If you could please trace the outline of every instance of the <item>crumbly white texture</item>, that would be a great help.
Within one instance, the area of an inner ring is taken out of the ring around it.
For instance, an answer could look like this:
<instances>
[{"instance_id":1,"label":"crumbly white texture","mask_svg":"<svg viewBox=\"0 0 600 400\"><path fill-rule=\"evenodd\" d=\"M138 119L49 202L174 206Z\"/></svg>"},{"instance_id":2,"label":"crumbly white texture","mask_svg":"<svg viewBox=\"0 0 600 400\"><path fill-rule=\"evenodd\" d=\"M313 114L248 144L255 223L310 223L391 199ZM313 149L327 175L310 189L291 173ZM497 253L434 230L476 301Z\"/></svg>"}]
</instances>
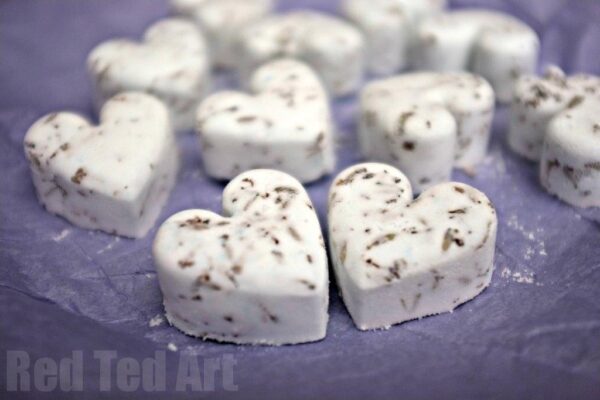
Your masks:
<instances>
[{"instance_id":1,"label":"crumbly white texture","mask_svg":"<svg viewBox=\"0 0 600 400\"><path fill-rule=\"evenodd\" d=\"M129 92L120 94L107 102L100 114L100 125L94 127L84 118L76 114L66 112L54 113L41 118L30 128L25 137L24 146L39 200L49 212L62 216L77 226L135 238L143 237L153 226L174 185L178 168L179 158L167 110L161 102L150 95Z\"/></svg>"},{"instance_id":2,"label":"crumbly white texture","mask_svg":"<svg viewBox=\"0 0 600 400\"><path fill-rule=\"evenodd\" d=\"M177 352L178 350L178 348L174 343L170 342L169 344L168 342L167 348L171 351L173 352Z\"/></svg>"},{"instance_id":3,"label":"crumbly white texture","mask_svg":"<svg viewBox=\"0 0 600 400\"><path fill-rule=\"evenodd\" d=\"M251 95L230 91L221 92L208 98L199 108L197 130L202 151L202 157L206 173L213 178L231 179L243 171L258 168L274 168L291 174L302 182L314 181L331 172L335 165L334 130L328 97L315 73L305 64L292 60L281 60L265 64L254 73L251 83Z\"/></svg>"},{"instance_id":4,"label":"crumbly white texture","mask_svg":"<svg viewBox=\"0 0 600 400\"><path fill-rule=\"evenodd\" d=\"M151 94L163 101L169 110L175 131L185 131L193 128L195 110L210 88L210 62L204 39L195 24L184 19L170 18L158 22L148 28L141 43L127 39L113 39L102 43L92 50L88 58L88 68L95 92L97 106L101 107L108 99L123 91L139 91Z\"/></svg>"},{"instance_id":5,"label":"crumbly white texture","mask_svg":"<svg viewBox=\"0 0 600 400\"><path fill-rule=\"evenodd\" d=\"M478 295L489 285L492 274L497 225L497 217L493 206L484 194L469 186L458 183L444 183L429 189L414 201L408 178L396 169L383 164L367 163L348 168L335 179L329 195L329 238L334 268L344 301L357 327L362 330L384 328L409 320L449 311Z\"/></svg>"},{"instance_id":6,"label":"crumbly white texture","mask_svg":"<svg viewBox=\"0 0 600 400\"><path fill-rule=\"evenodd\" d=\"M449 181L453 166L470 170L484 160L487 150L495 104L494 91L484 78L468 73L424 73L405 74L373 82L364 88L361 94L359 128L359 140L362 153L367 160L384 162L396 166L408 176L415 191L420 192L434 184Z\"/></svg>"},{"instance_id":7,"label":"crumbly white texture","mask_svg":"<svg viewBox=\"0 0 600 400\"><path fill-rule=\"evenodd\" d=\"M211 59L215 66L220 67L231 68L235 66L237 59L237 45L241 32L246 26L263 18L272 13L276 1L270 0L170 0L171 5L176 14L188 17L195 21L204 33L210 49Z\"/></svg>"},{"instance_id":8,"label":"crumbly white texture","mask_svg":"<svg viewBox=\"0 0 600 400\"><path fill-rule=\"evenodd\" d=\"M317 216L307 194L300 183L289 175L273 170L253 170L240 175L227 185L223 193L223 216L204 210L187 210L172 216L161 226L155 239L153 252L167 317L170 322L186 334L206 339L237 343L280 345L315 341L324 338L326 332L328 297L328 272L326 252Z\"/></svg>"},{"instance_id":9,"label":"crumbly white texture","mask_svg":"<svg viewBox=\"0 0 600 400\"><path fill-rule=\"evenodd\" d=\"M417 28L421 21L430 16L438 14L445 9L447 0L343 0L341 7L342 15L360 28L365 37L367 48L367 69L373 74L382 76L392 74L410 66L417 42L416 37Z\"/></svg>"},{"instance_id":10,"label":"crumbly white texture","mask_svg":"<svg viewBox=\"0 0 600 400\"><path fill-rule=\"evenodd\" d=\"M534 73L538 61L540 44L538 36L533 29L514 17L500 12L473 9L448 12L425 19L418 28L417 41L417 50L415 54L415 68L420 70L443 71L469 70L486 78L495 90L498 100L502 102L511 102L513 84L520 75Z\"/></svg>"},{"instance_id":11,"label":"crumbly white texture","mask_svg":"<svg viewBox=\"0 0 600 400\"><path fill-rule=\"evenodd\" d=\"M286 14L271 16L250 25L243 31L240 41L238 62L241 81L248 85L255 70L261 65L271 60L285 57L298 59L307 63L318 73L329 93L336 97L348 95L356 91L361 83L365 67L365 43L362 33L352 25L338 18L313 11L294 11Z\"/></svg>"}]
</instances>

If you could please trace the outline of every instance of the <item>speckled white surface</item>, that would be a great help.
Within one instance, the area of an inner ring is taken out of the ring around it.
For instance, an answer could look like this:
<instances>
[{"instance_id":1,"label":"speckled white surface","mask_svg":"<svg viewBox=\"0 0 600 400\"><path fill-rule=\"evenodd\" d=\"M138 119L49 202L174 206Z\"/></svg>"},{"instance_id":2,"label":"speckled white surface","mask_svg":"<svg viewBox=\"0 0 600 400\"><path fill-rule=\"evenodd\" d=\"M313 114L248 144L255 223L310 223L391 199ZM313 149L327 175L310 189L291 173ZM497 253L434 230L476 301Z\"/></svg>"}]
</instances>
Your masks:
<instances>
[{"instance_id":1,"label":"speckled white surface","mask_svg":"<svg viewBox=\"0 0 600 400\"><path fill-rule=\"evenodd\" d=\"M449 180L454 166L471 171L484 159L487 150L495 104L494 92L487 81L476 75L468 73L424 73L407 74L372 82L363 89L361 93L358 134L361 150L366 160L382 161L397 166L408 176L415 191L420 192L432 185Z\"/></svg>"},{"instance_id":2,"label":"speckled white surface","mask_svg":"<svg viewBox=\"0 0 600 400\"><path fill-rule=\"evenodd\" d=\"M334 135L335 131L328 97L315 73L305 64L292 60L279 60L264 65L254 73L251 83L251 94L232 91L219 92L204 101L198 111L197 131L201 147L203 164L207 174L213 178L230 179L244 171L257 168L274 168L291 174L302 182L314 181L333 171L335 164Z\"/></svg>"},{"instance_id":3,"label":"speckled white surface","mask_svg":"<svg viewBox=\"0 0 600 400\"><path fill-rule=\"evenodd\" d=\"M417 69L443 71L469 70L486 78L491 84L496 92L499 101L507 102L511 100L513 83L521 75L535 72L538 60L540 43L536 32L524 23L513 16L499 12L481 9L469 9L445 13L426 19L418 28L414 67Z\"/></svg>"},{"instance_id":4,"label":"speckled white surface","mask_svg":"<svg viewBox=\"0 0 600 400\"><path fill-rule=\"evenodd\" d=\"M357 327L362 330L385 328L402 322L452 310L477 295L489 285L492 277L497 225L496 213L493 205L483 193L467 185L459 183L446 183L430 188L415 200L407 177L398 170L385 164L368 163L354 166L342 171L335 180L330 191L328 216L330 249L337 280L345 304Z\"/></svg>"},{"instance_id":5,"label":"speckled white surface","mask_svg":"<svg viewBox=\"0 0 600 400\"><path fill-rule=\"evenodd\" d=\"M210 63L205 41L197 27L191 22L176 17L157 21L147 29L142 42L138 42L127 39L112 39L100 44L92 50L88 57L88 69L95 91L97 107L101 107L105 101L123 91L140 91L152 94L161 99L168 107L175 130L181 131L193 128L195 109L210 88Z\"/></svg>"},{"instance_id":6,"label":"speckled white surface","mask_svg":"<svg viewBox=\"0 0 600 400\"><path fill-rule=\"evenodd\" d=\"M510 128L508 134L508 142L512 150L528 159L540 161L540 183L550 192L569 204L581 207L600 207L600 77L581 74L568 77L558 68L553 67L548 69L544 77L528 76L520 78L515 88L515 96L511 107Z\"/></svg>"},{"instance_id":7,"label":"speckled white surface","mask_svg":"<svg viewBox=\"0 0 600 400\"><path fill-rule=\"evenodd\" d=\"M335 16L308 10L298 10L266 18L253 24L243 30L240 42L238 61L240 77L248 86L253 71L259 66L272 59L284 57L297 58L307 63L317 71L330 94L335 97L348 95L357 90L362 80L365 67L365 43L362 33L352 25Z\"/></svg>"},{"instance_id":8,"label":"speckled white surface","mask_svg":"<svg viewBox=\"0 0 600 400\"><path fill-rule=\"evenodd\" d=\"M340 7L340 11L343 16L360 28L365 36L367 47L367 64L369 72L376 75L390 75L410 66L415 49L417 28L421 21L427 17L440 13L446 6L447 0L343 0Z\"/></svg>"},{"instance_id":9,"label":"speckled white surface","mask_svg":"<svg viewBox=\"0 0 600 400\"><path fill-rule=\"evenodd\" d=\"M307 193L299 182L287 174L272 170L254 170L242 174L228 184L223 193L223 217L208 210L189 210L178 213L167 220L158 231L153 251L167 316L171 323L189 335L226 342L277 345L315 341L324 338L326 330L329 286L326 251L318 219Z\"/></svg>"},{"instance_id":10,"label":"speckled white surface","mask_svg":"<svg viewBox=\"0 0 600 400\"><path fill-rule=\"evenodd\" d=\"M132 237L143 237L153 226L175 183L179 161L179 156L166 107L154 97L141 93L125 92L108 101L102 110L99 126L93 126L82 116L67 112L53 113L39 119L28 131L24 140L24 145L39 200L49 212L62 216L77 226Z\"/></svg>"}]
</instances>

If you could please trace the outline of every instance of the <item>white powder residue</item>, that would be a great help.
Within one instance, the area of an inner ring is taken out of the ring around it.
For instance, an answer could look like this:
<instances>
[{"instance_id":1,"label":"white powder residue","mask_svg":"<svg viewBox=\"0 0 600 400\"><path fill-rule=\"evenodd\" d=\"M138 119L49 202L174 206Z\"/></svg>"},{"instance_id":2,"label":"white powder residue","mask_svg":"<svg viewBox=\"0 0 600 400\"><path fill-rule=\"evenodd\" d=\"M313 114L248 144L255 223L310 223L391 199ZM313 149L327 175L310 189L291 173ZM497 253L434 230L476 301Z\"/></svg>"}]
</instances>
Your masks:
<instances>
[{"instance_id":1,"label":"white powder residue","mask_svg":"<svg viewBox=\"0 0 600 400\"><path fill-rule=\"evenodd\" d=\"M530 232L528 235L528 239L532 241L535 240L535 236L534 236L533 232Z\"/></svg>"},{"instance_id":2,"label":"white powder residue","mask_svg":"<svg viewBox=\"0 0 600 400\"><path fill-rule=\"evenodd\" d=\"M538 243L539 247L540 247L539 251L539 255L543 256L547 256L548 255L546 251L545 242L542 240L541 239Z\"/></svg>"},{"instance_id":3,"label":"white powder residue","mask_svg":"<svg viewBox=\"0 0 600 400\"><path fill-rule=\"evenodd\" d=\"M535 281L533 275L524 275L519 272L513 272L512 277L514 282L521 283L531 284L535 283Z\"/></svg>"},{"instance_id":4,"label":"white powder residue","mask_svg":"<svg viewBox=\"0 0 600 400\"><path fill-rule=\"evenodd\" d=\"M524 256L525 260L531 260L532 256L536 254L536 251L530 246L528 246L526 250L526 252Z\"/></svg>"},{"instance_id":5,"label":"white powder residue","mask_svg":"<svg viewBox=\"0 0 600 400\"><path fill-rule=\"evenodd\" d=\"M526 230L526 229L519 221L517 215L512 214L508 219L507 222L508 227L509 227L516 231L520 232L523 236L525 238L529 240L534 241L535 239L535 232Z\"/></svg>"},{"instance_id":6,"label":"white powder residue","mask_svg":"<svg viewBox=\"0 0 600 400\"><path fill-rule=\"evenodd\" d=\"M162 315L161 314L157 314L156 316L152 318L149 322L149 326L151 327L155 327L161 325L164 321L164 319Z\"/></svg>"},{"instance_id":7,"label":"white powder residue","mask_svg":"<svg viewBox=\"0 0 600 400\"><path fill-rule=\"evenodd\" d=\"M508 280L512 280L513 282L525 284L534 284L538 286L542 286L542 284L536 282L535 278L535 274L531 271L525 270L523 272L519 271L511 271L508 267L504 267L501 272L501 277Z\"/></svg>"},{"instance_id":8,"label":"white powder residue","mask_svg":"<svg viewBox=\"0 0 600 400\"><path fill-rule=\"evenodd\" d=\"M64 229L58 234L53 236L52 239L52 240L56 242L60 242L68 236L71 232L69 229Z\"/></svg>"},{"instance_id":9,"label":"white powder residue","mask_svg":"<svg viewBox=\"0 0 600 400\"><path fill-rule=\"evenodd\" d=\"M524 239L532 243L533 244L527 246L523 255L523 259L527 261L532 260L536 255L543 256L548 256L544 241L537 238L544 234L544 229L539 227L534 230L527 230L523 224L521 224L517 216L513 214L507 220L507 226L513 230L521 234Z\"/></svg>"},{"instance_id":10,"label":"white powder residue","mask_svg":"<svg viewBox=\"0 0 600 400\"><path fill-rule=\"evenodd\" d=\"M116 236L118 237L113 238L115 239L105 247L97 252L96 254L101 254L112 249L114 245L118 243L120 241L120 237Z\"/></svg>"},{"instance_id":11,"label":"white powder residue","mask_svg":"<svg viewBox=\"0 0 600 400\"><path fill-rule=\"evenodd\" d=\"M175 352L179 349L178 348L175 344L171 342L170 344L169 342L167 348L171 351Z\"/></svg>"}]
</instances>

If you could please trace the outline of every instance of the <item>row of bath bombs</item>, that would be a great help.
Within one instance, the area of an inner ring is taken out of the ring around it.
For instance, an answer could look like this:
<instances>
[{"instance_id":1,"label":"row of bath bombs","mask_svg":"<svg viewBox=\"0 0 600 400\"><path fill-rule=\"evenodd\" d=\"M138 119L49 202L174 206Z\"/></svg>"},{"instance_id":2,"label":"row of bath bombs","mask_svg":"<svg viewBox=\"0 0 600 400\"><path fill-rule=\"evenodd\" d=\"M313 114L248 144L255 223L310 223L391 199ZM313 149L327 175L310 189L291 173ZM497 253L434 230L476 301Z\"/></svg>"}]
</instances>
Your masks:
<instances>
[{"instance_id":1,"label":"row of bath bombs","mask_svg":"<svg viewBox=\"0 0 600 400\"><path fill-rule=\"evenodd\" d=\"M238 343L288 344L318 340L326 336L328 287L327 253L317 215L300 181L281 171L255 168L235 177L223 191L223 216L204 210L188 210L172 216L160 228L154 242L154 255L168 320L188 335ZM441 183L427 189L414 201L411 179L390 165L375 163L352 166L334 179L330 192L328 219L331 257L345 304L359 329L384 328L408 320L449 311L480 293L489 285L492 273L497 221L493 206L484 194L462 183ZM109 100L102 110L100 126L92 126L78 114L54 113L38 121L26 135L25 146L39 198L49 211L61 215L77 225L133 237L143 236L152 227L175 182L179 161L168 110L160 100L143 93L125 92ZM587 104L599 85L587 77L566 78L554 69L543 79L524 78L517 90L513 125L528 135L509 135L512 147L530 158L543 157L542 180L549 189L569 187L557 193L581 202L596 198L587 193L592 178L598 183L598 165L591 156L598 153L598 124L592 121L599 114ZM438 124L454 129L456 123L447 103L427 100L387 115L396 135L404 137L404 150L425 146L440 140L428 132ZM266 75L272 88L263 99L279 105L282 121L297 121L287 102L306 95L323 94L309 68L297 61L282 60L260 68L256 76ZM461 103L460 98L475 99L473 88L464 83L465 75L412 74L409 82L432 87L420 93L426 98L451 99L453 107ZM405 76L386 81L386 95L398 100L382 102L381 81L366 89L363 97L376 99L365 113L382 113L363 121L368 130L379 117L384 122L391 103L404 105ZM265 155L277 150L285 159L296 156L293 142L285 138L261 140ZM218 123L238 127L256 115L237 114L238 102L208 112L229 116ZM242 140L252 141L254 134L241 130L218 145L244 148ZM324 127L331 123L324 96L319 107ZM466 75L476 87L486 87L483 80ZM534 128L544 119L547 135ZM256 107L260 100L245 97L248 106ZM308 93L299 88L305 80L310 82ZM449 130L453 139L446 145L452 148L457 132ZM303 163L310 168L311 150ZM315 122L314 113L301 120ZM327 141L316 139L314 149ZM429 147L443 155L445 149ZM391 82L402 82L396 91ZM411 90L407 98L418 98ZM415 159L414 173L420 172ZM314 107L312 99L305 108ZM241 152L234 159L244 159ZM363 132L362 141L370 136Z\"/></svg>"},{"instance_id":2,"label":"row of bath bombs","mask_svg":"<svg viewBox=\"0 0 600 400\"><path fill-rule=\"evenodd\" d=\"M173 216L161 227L155 241L154 253L168 318L174 325L190 335L232 342L282 344L317 340L325 336L328 297L327 257L316 214L300 182L285 173L268 170L245 171L258 167L284 170L306 183L332 171L334 165L333 126L327 93L321 82L327 82L326 69L339 59L340 42L328 48L321 32L316 44L299 46L291 27L277 35L284 48L322 50L317 58L291 53L312 66L293 60L268 61L249 75L247 85L252 95L224 91L205 100L196 111L199 98L183 101L174 88L202 90L205 81L193 77L207 58L195 27L180 20L162 22L149 29L145 45L122 42L103 44L90 55L90 64L98 82L101 125L95 127L77 114L59 113L44 117L29 130L24 143L39 197L46 208L80 226L135 237L143 237L154 224L174 184L179 163L172 123L181 128L183 112L196 116L206 170L211 176L233 180L223 192L224 217L203 210L191 210ZM398 166L405 174L381 163L353 166L336 177L330 192L329 211L330 249L337 277L346 305L359 329L374 329L450 310L480 293L490 283L497 221L492 205L482 193L465 185L450 183L429 186L448 180L453 165L469 169L485 156L494 104L494 91L484 78L468 73L417 73L374 82L362 90L359 136L364 156ZM509 143L513 149L527 157L541 160L541 180L546 188L566 201L581 206L600 206L600 164L599 79L588 76L567 77L552 68L545 77L521 77L515 87ZM301 18L318 20L326 17L303 13ZM424 193L413 202L412 190ZM222 42L214 54L225 54Z\"/></svg>"},{"instance_id":3,"label":"row of bath bombs","mask_svg":"<svg viewBox=\"0 0 600 400\"><path fill-rule=\"evenodd\" d=\"M359 137L364 157L395 165L408 175L417 193L438 182L448 181L453 166L470 170L485 157L495 99L505 102L515 98L514 113L519 119L513 122L508 141L516 151L530 158L541 159L541 183L550 191L571 204L587 207L600 205L595 149L596 135L583 135L571 155L555 154L554 147L572 147L566 139L545 133L572 129L568 126L553 128L549 122L563 110L581 105L572 99L589 98L577 114L595 113L598 108L597 78L579 75L568 80L558 71L551 71L546 79L532 78L538 56L539 40L533 30L515 18L498 12L471 10L444 12L445 1L345 0L340 11L349 22L312 11L299 11L273 16L273 1L171 0L175 10L189 19L165 19L148 28L143 44L124 39L107 41L91 51L88 64L94 83L98 107L123 91L140 91L153 94L167 105L175 131L185 131L197 125L206 173L213 178L231 179L241 172L255 167L274 168L290 173L302 182L311 182L333 171L335 162L332 125L326 95L320 82L331 96L343 96L359 89L365 69L382 76L407 67L439 72L398 77L376 83L363 90ZM251 93L223 92L205 99L210 88L211 66L237 67L244 87ZM286 75L284 63L258 69L281 57L301 60L318 75L297 66L288 67L300 71ZM597 131L597 121L584 121L576 127L584 132ZM471 70L472 74L442 71ZM546 136L549 150L542 156Z\"/></svg>"},{"instance_id":4,"label":"row of bath bombs","mask_svg":"<svg viewBox=\"0 0 600 400\"><path fill-rule=\"evenodd\" d=\"M534 72L538 57L539 41L534 31L516 18L497 12L474 10L442 12L446 1L372 0L348 0L343 3L342 12L349 21L312 11L298 11L276 15L270 14L274 3L270 0L171 0L179 13L194 19L172 18L160 21L147 29L142 43L125 40L111 40L95 48L89 56L89 69L93 77L99 105L124 90L150 92L168 104L176 130L186 130L193 126L195 109L211 87L210 68L215 67L236 68L241 81L246 88L250 87L251 77L258 67L273 59L288 58L302 60L315 70L329 93L335 97L349 95L359 89L366 71L376 75L389 75L406 68L430 71L449 71L468 70L485 78L495 90L500 101L510 101L514 81L520 76Z\"/></svg>"}]
</instances>

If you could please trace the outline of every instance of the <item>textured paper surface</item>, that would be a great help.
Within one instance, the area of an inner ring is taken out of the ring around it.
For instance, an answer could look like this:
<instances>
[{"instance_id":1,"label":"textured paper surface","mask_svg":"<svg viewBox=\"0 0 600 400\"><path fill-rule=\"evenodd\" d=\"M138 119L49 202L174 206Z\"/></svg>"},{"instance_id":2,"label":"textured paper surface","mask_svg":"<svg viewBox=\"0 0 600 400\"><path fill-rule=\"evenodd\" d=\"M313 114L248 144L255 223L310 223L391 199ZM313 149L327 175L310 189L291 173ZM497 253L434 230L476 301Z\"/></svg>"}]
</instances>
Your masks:
<instances>
[{"instance_id":1,"label":"textured paper surface","mask_svg":"<svg viewBox=\"0 0 600 400\"><path fill-rule=\"evenodd\" d=\"M84 69L87 52L100 41L115 36L139 37L146 25L169 12L163 0L3 0L0 4L0 298L0 349L29 349L33 357L46 355L59 358L75 350L117 349L121 354L141 358L175 343L180 352L212 357L227 353L236 356L235 380L241 391L222 394L218 397L268 397L282 392L290 399L317 394L343 398L425 398L429 397L504 398L600 398L600 211L575 209L547 195L538 184L536 165L510 154L505 143L507 110L498 109L489 156L472 177L456 171L454 179L471 184L486 193L496 205L500 218L494 276L490 289L452 313L407 323L385 331L361 333L353 325L332 284L328 337L317 344L278 348L223 345L188 338L162 321L161 297L150 252L154 229L145 240L134 241L76 228L44 211L36 200L21 142L29 125L45 113L68 108L91 116L90 86ZM459 0L453 6L479 5L508 11L530 23L542 36L543 63L559 63L566 71L600 73L600 1L590 0ZM209 180L203 174L194 137L189 135L181 140L184 161L179 181L159 222L175 212L190 208L204 208L219 212L223 184ZM338 171L360 160L355 133L356 100L351 96L334 104L340 131L338 135ZM326 199L331 176L307 187L325 229ZM303 5L334 11L335 1L286 1L282 9ZM176 366L177 358L169 358L169 380ZM98 379L88 379L85 387L96 388ZM89 376L99 373L90 365L85 372ZM220 78L222 84L232 84L226 76Z\"/></svg>"}]
</instances>

